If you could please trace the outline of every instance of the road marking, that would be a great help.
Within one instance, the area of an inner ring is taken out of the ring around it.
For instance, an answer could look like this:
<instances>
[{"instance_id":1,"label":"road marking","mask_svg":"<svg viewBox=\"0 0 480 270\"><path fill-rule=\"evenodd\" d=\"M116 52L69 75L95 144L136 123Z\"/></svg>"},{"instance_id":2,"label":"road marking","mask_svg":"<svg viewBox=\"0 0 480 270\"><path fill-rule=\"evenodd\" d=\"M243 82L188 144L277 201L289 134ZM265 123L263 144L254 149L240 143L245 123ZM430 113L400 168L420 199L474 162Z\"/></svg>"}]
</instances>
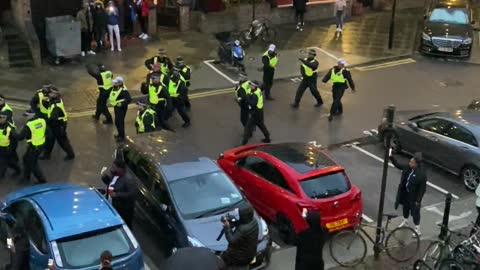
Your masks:
<instances>
[{"instance_id":1,"label":"road marking","mask_svg":"<svg viewBox=\"0 0 480 270\"><path fill-rule=\"evenodd\" d=\"M360 147L359 147L358 147L355 143L347 145L363 153L368 156L372 157L372 158L377 160L383 163L384 161L383 159ZM460 198L456 195L428 181L427 180L427 185L431 187L444 194L446 194L451 193L453 198L458 199ZM395 168L395 166L390 162L389 161L388 165L393 168Z\"/></svg>"},{"instance_id":2,"label":"road marking","mask_svg":"<svg viewBox=\"0 0 480 270\"><path fill-rule=\"evenodd\" d=\"M384 68L392 67L400 65L413 63L417 62L415 60L411 58L406 58L408 59L402 59L400 60L383 63L372 65L360 67L356 67L353 69L360 71L366 71L379 69Z\"/></svg>"},{"instance_id":3,"label":"road marking","mask_svg":"<svg viewBox=\"0 0 480 270\"><path fill-rule=\"evenodd\" d=\"M289 79L293 82L298 82L302 81L302 79L298 77L294 78Z\"/></svg>"},{"instance_id":4,"label":"road marking","mask_svg":"<svg viewBox=\"0 0 480 270\"><path fill-rule=\"evenodd\" d=\"M216 60L205 60L204 63L211 68L217 73L233 84L237 84L239 82L232 79L227 75L223 73L223 72L218 69L212 64L210 64Z\"/></svg>"},{"instance_id":5,"label":"road marking","mask_svg":"<svg viewBox=\"0 0 480 270\"><path fill-rule=\"evenodd\" d=\"M362 219L366 221L368 223L372 223L374 220L367 216L368 215L362 214Z\"/></svg>"},{"instance_id":6,"label":"road marking","mask_svg":"<svg viewBox=\"0 0 480 270\"><path fill-rule=\"evenodd\" d=\"M15 109L25 110L30 109L30 106L24 104L18 103L16 103L8 102L8 105Z\"/></svg>"},{"instance_id":7,"label":"road marking","mask_svg":"<svg viewBox=\"0 0 480 270\"><path fill-rule=\"evenodd\" d=\"M450 214L449 219L449 221L454 221L463 219L469 217L472 213L472 211L467 211L469 212L463 212L459 215L458 216ZM444 213L439 209L435 206L432 206L424 208L425 210L438 214L438 215L443 217Z\"/></svg>"}]
</instances>

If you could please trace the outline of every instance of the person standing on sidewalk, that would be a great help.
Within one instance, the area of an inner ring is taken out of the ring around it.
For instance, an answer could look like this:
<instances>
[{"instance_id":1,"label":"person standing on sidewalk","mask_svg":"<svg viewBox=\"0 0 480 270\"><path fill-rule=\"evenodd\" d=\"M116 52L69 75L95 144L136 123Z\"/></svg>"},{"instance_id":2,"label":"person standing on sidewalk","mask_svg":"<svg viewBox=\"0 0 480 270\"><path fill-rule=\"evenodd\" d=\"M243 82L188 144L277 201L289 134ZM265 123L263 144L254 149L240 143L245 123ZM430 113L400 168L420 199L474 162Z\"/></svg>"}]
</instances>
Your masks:
<instances>
[{"instance_id":1,"label":"person standing on sidewalk","mask_svg":"<svg viewBox=\"0 0 480 270\"><path fill-rule=\"evenodd\" d=\"M50 160L52 151L54 147L55 140L61 148L65 151L67 155L64 159L66 161L75 159L75 154L67 135L67 113L65 110L64 103L57 89L52 88L52 90L49 95L49 105L48 112L47 125L50 131L50 136L47 136L46 143L43 155L38 159L45 160Z\"/></svg>"},{"instance_id":2,"label":"person standing on sidewalk","mask_svg":"<svg viewBox=\"0 0 480 270\"><path fill-rule=\"evenodd\" d=\"M116 77L113 81L114 85L110 93L109 97L109 101L110 105L114 108L115 124L117 131L117 135L115 135L116 142L121 142L125 140L125 119L127 112L129 103L131 102L131 97L124 83L124 79L121 77Z\"/></svg>"},{"instance_id":3,"label":"person standing on sidewalk","mask_svg":"<svg viewBox=\"0 0 480 270\"><path fill-rule=\"evenodd\" d=\"M249 96L251 92L250 86L250 82L243 73L242 75L241 73L238 85L236 86L235 93L236 100L239 105L240 109L240 120L244 129L247 124L250 114L249 101L248 103Z\"/></svg>"},{"instance_id":4,"label":"person standing on sidewalk","mask_svg":"<svg viewBox=\"0 0 480 270\"><path fill-rule=\"evenodd\" d=\"M119 23L119 13L118 9L113 1L109 1L108 4L107 10L108 20L108 26L107 24L109 34L111 49L112 53L114 50L114 43L116 39L117 45L117 49L120 53L121 51L121 41ZM115 34L115 38L114 40L114 36Z\"/></svg>"},{"instance_id":5,"label":"person standing on sidewalk","mask_svg":"<svg viewBox=\"0 0 480 270\"><path fill-rule=\"evenodd\" d=\"M93 21L94 23L93 16L91 6L87 3L85 3L83 8L77 13L76 17L77 21L79 21L81 29L81 51L82 49L81 55L84 56L88 54L95 55L95 53L91 49L92 36L93 30Z\"/></svg>"},{"instance_id":6,"label":"person standing on sidewalk","mask_svg":"<svg viewBox=\"0 0 480 270\"><path fill-rule=\"evenodd\" d=\"M255 127L258 126L262 132L265 138L261 142L267 143L271 142L270 134L267 128L264 123L264 113L263 109L264 105L264 99L262 91L259 86L257 81L251 81L250 84L251 93L248 96L248 101L249 107L251 111L250 116L244 129L244 135L241 144L246 145L252 136Z\"/></svg>"},{"instance_id":7,"label":"person standing on sidewalk","mask_svg":"<svg viewBox=\"0 0 480 270\"><path fill-rule=\"evenodd\" d=\"M105 124L113 124L112 117L107 107L107 102L109 98L111 89L113 86L113 73L109 70L102 64L98 64L96 70L92 67L94 66L86 65L87 71L92 77L96 79L99 93L97 100L95 114L91 116L94 120L98 121L101 114L103 114L106 119L102 122Z\"/></svg>"},{"instance_id":8,"label":"person standing on sidewalk","mask_svg":"<svg viewBox=\"0 0 480 270\"><path fill-rule=\"evenodd\" d=\"M8 114L4 111L0 111L0 179L1 181L4 177L8 168L12 168L15 172L15 175L20 175L21 171L18 162L18 157L16 151L17 142L15 128L8 120Z\"/></svg>"},{"instance_id":9,"label":"person standing on sidewalk","mask_svg":"<svg viewBox=\"0 0 480 270\"><path fill-rule=\"evenodd\" d=\"M330 69L325 75L322 80L323 83L327 83L330 79L333 83L332 88L332 94L333 100L332 104L328 118L328 121L332 121L334 115L339 115L343 114L343 105L341 101L345 91L350 86L353 92L357 91L351 75L349 70L345 66L346 63L345 60L340 58L338 61L338 65Z\"/></svg>"},{"instance_id":10,"label":"person standing on sidewalk","mask_svg":"<svg viewBox=\"0 0 480 270\"><path fill-rule=\"evenodd\" d=\"M415 153L413 157L409 160L408 164L400 162L392 155L392 149L389 150L390 159L395 167L403 171L402 173L396 196L395 207L396 210L401 203L403 210L404 221L398 227L408 226L408 219L410 215L412 216L416 231L418 235L421 235L420 230L420 213L421 203L426 190L427 182L427 176L422 164L422 154L419 152Z\"/></svg>"},{"instance_id":11,"label":"person standing on sidewalk","mask_svg":"<svg viewBox=\"0 0 480 270\"><path fill-rule=\"evenodd\" d=\"M293 0L293 4L295 11L295 15L297 26L296 24L296 29L302 31L303 31L304 25L304 15L306 11L306 3L309 1L307 0Z\"/></svg>"},{"instance_id":12,"label":"person standing on sidewalk","mask_svg":"<svg viewBox=\"0 0 480 270\"><path fill-rule=\"evenodd\" d=\"M271 96L271 89L273 85L274 78L275 68L278 63L278 59L277 55L275 51L276 47L274 44L270 44L268 50L264 53L262 57L263 69L263 84L266 100L274 100Z\"/></svg>"},{"instance_id":13,"label":"person standing on sidewalk","mask_svg":"<svg viewBox=\"0 0 480 270\"><path fill-rule=\"evenodd\" d=\"M320 63L315 59L316 55L316 51L313 49L308 50L308 55L306 59L298 58L301 63L301 68L302 80L297 90L294 102L291 106L294 108L298 108L302 97L306 89L309 88L311 93L317 101L315 107L319 107L323 105L323 101L321 97L317 88L317 70Z\"/></svg>"},{"instance_id":14,"label":"person standing on sidewalk","mask_svg":"<svg viewBox=\"0 0 480 270\"><path fill-rule=\"evenodd\" d=\"M142 33L138 37L145 40L148 39L148 18L150 6L149 8L149 2L146 0L136 0L136 7L138 16L137 17L140 25L141 31Z\"/></svg>"},{"instance_id":15,"label":"person standing on sidewalk","mask_svg":"<svg viewBox=\"0 0 480 270\"><path fill-rule=\"evenodd\" d=\"M191 109L191 104L189 98L189 91L191 75L191 68L187 65L184 62L183 57L179 56L176 58L176 62L175 66L180 69L180 75L185 84L186 88L186 93L184 102L185 104L186 109L189 110Z\"/></svg>"},{"instance_id":16,"label":"person standing on sidewalk","mask_svg":"<svg viewBox=\"0 0 480 270\"><path fill-rule=\"evenodd\" d=\"M96 44L96 53L101 52L102 49L104 44L103 45L103 40L104 40L107 27L107 24L108 16L105 10L103 2L99 0L98 0L94 2L95 9L93 14L94 22L93 27L94 25L94 32Z\"/></svg>"},{"instance_id":17,"label":"person standing on sidewalk","mask_svg":"<svg viewBox=\"0 0 480 270\"><path fill-rule=\"evenodd\" d=\"M297 247L296 256L295 270L324 270L323 252L323 248L327 234L327 231L321 226L321 215L319 211L314 210L308 211L304 209L302 214L308 224L308 228L297 235L296 244Z\"/></svg>"},{"instance_id":18,"label":"person standing on sidewalk","mask_svg":"<svg viewBox=\"0 0 480 270\"><path fill-rule=\"evenodd\" d=\"M343 30L343 25L345 14L345 13L347 6L346 0L336 0L335 5L335 7L336 25L337 28L336 31L341 33Z\"/></svg>"}]
</instances>

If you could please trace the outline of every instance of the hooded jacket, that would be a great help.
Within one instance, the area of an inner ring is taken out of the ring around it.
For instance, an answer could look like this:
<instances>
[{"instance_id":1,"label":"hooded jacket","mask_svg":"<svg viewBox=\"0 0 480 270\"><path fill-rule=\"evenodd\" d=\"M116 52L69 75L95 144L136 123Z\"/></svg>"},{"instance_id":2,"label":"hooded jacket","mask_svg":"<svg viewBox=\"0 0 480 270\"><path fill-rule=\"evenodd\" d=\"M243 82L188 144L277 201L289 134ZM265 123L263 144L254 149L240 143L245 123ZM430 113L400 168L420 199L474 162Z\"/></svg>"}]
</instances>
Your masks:
<instances>
[{"instance_id":1,"label":"hooded jacket","mask_svg":"<svg viewBox=\"0 0 480 270\"><path fill-rule=\"evenodd\" d=\"M324 244L325 240L326 232L321 225L321 217L320 212L316 211L308 211L306 221L309 227L305 230L299 233L297 237L297 243L296 263L295 270L324 270L324 264L322 254Z\"/></svg>"},{"instance_id":2,"label":"hooded jacket","mask_svg":"<svg viewBox=\"0 0 480 270\"><path fill-rule=\"evenodd\" d=\"M401 204L403 205L408 204L412 206L416 203L420 205L426 190L427 175L423 167L421 155L417 153L414 158L416 159L417 163L417 168L413 169L410 168L408 162L404 163L399 161L392 155L390 159L393 165L402 171L401 179L398 187L395 205ZM410 175L409 185L407 189L407 182Z\"/></svg>"},{"instance_id":3,"label":"hooded jacket","mask_svg":"<svg viewBox=\"0 0 480 270\"><path fill-rule=\"evenodd\" d=\"M233 231L233 227L225 228L225 236L229 244L227 250L222 254L222 258L227 265L240 266L245 266L249 265L256 255L259 230L257 221L254 217L254 212L252 207L249 204L239 209L239 223Z\"/></svg>"}]
</instances>

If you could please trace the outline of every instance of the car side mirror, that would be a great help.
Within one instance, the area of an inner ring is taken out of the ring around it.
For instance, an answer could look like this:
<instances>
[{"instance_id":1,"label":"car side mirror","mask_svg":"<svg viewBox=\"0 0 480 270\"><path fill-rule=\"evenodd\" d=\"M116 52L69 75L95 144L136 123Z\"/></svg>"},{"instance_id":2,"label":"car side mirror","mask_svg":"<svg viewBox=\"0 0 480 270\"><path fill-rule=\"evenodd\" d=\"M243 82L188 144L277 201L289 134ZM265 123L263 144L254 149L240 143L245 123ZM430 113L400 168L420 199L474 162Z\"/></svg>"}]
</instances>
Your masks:
<instances>
[{"instance_id":1,"label":"car side mirror","mask_svg":"<svg viewBox=\"0 0 480 270\"><path fill-rule=\"evenodd\" d=\"M418 125L414 122L410 122L408 125L412 130L417 131L419 130Z\"/></svg>"}]
</instances>

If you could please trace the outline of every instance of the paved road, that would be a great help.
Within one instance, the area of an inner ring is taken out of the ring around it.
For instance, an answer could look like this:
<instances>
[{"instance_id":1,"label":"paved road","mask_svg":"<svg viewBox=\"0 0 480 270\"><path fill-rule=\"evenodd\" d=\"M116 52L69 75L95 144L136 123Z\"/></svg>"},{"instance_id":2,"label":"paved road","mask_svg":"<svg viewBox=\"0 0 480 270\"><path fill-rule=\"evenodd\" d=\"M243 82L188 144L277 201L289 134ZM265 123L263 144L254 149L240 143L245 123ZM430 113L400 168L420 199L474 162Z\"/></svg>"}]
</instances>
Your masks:
<instances>
[{"instance_id":1,"label":"paved road","mask_svg":"<svg viewBox=\"0 0 480 270\"><path fill-rule=\"evenodd\" d=\"M344 98L345 115L329 123L326 118L331 101L331 97L328 86L321 86L321 92L326 105L320 108L315 108L313 99L307 91L298 110L291 109L289 105L292 101L298 82L286 80L276 82L273 92L276 100L266 103L266 123L272 134L272 140L276 142L297 141L314 141L328 147L327 152L336 160L345 167L353 183L359 186L363 193L365 214L375 221L378 202L378 194L381 176L381 163L375 157L382 157L382 148L366 131L376 128L381 118L382 109L388 104L396 104L399 110L430 109L436 107L454 107L466 104L469 100L478 95L476 77L480 70L479 66L467 66L461 63L444 63L422 59L418 61L396 62L389 65L368 67L360 70L353 70L353 75L358 85L358 91L355 95L348 91ZM50 182L69 182L96 185L102 185L97 176L102 166L110 164L115 144L113 138L115 127L94 123L89 116L89 111L82 114L71 115L69 122L69 133L77 154L77 159L72 162L63 162L63 154L56 148L51 161L40 162ZM220 91L196 96L192 101L192 126L188 129L181 128L181 121L177 115L171 122L179 138L187 143L193 144L208 157L215 158L224 150L238 145L241 138L242 130L239 122L238 107L233 100L233 94L229 91ZM431 167L429 180L435 185L462 198L473 196L465 191L460 181L455 177ZM293 269L289 266L294 260L292 251L283 249L275 256L270 269L282 270ZM136 232L147 254L158 264L163 260L157 253L158 247L152 242L147 233L137 230ZM395 187L400 175L397 169L390 169L389 174L385 208L390 212L395 196ZM424 201L425 206L442 202L444 197L438 189L430 187L427 191ZM4 180L0 189L0 197L18 188L14 180ZM127 134L134 134L133 126L135 111L132 107L127 116ZM353 141L366 142L366 144L353 147L342 146ZM259 142L262 136L257 132L250 143Z\"/></svg>"}]
</instances>

